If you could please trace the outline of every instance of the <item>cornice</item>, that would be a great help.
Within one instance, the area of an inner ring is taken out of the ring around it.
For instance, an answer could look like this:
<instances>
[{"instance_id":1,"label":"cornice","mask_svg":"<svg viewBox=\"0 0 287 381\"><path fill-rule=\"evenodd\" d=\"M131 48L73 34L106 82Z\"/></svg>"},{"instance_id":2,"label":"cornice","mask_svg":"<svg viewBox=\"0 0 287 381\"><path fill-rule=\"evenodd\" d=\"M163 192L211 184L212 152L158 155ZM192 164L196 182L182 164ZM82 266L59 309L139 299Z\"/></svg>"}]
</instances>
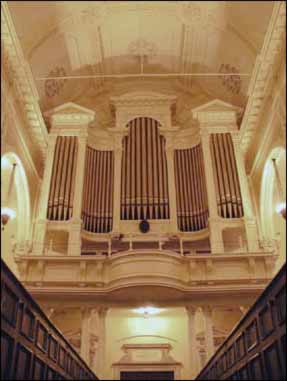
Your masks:
<instances>
[{"instance_id":1,"label":"cornice","mask_svg":"<svg viewBox=\"0 0 287 381\"><path fill-rule=\"evenodd\" d=\"M128 107L132 106L136 107L140 106L143 107L147 107L160 106L158 105L165 106L170 106L176 102L176 96L165 95L153 92L130 92L130 93L115 97L111 97L111 103L117 107L115 108L124 107Z\"/></svg>"},{"instance_id":2,"label":"cornice","mask_svg":"<svg viewBox=\"0 0 287 381\"><path fill-rule=\"evenodd\" d=\"M270 93L270 89L274 82L274 78L276 71L276 67L277 59L284 45L284 40L286 24L286 3L282 1L275 2L272 15L260 54L257 58L248 90L249 98L243 119L241 124L240 133L241 147L244 153L246 154L250 147L259 124L261 114L264 108L264 102Z\"/></svg>"},{"instance_id":3,"label":"cornice","mask_svg":"<svg viewBox=\"0 0 287 381\"><path fill-rule=\"evenodd\" d=\"M47 111L44 114L45 117L50 119L53 127L56 125L67 125L65 124L72 125L83 125L81 124L87 125L94 120L95 116L95 111L91 110L72 102L69 102Z\"/></svg>"},{"instance_id":4,"label":"cornice","mask_svg":"<svg viewBox=\"0 0 287 381\"><path fill-rule=\"evenodd\" d=\"M1 39L4 59L2 64L7 67L6 71L9 75L10 79L13 83L16 92L16 96L22 110L24 118L30 137L34 144L40 155L40 159L43 165L45 157L47 145L47 131L41 112L38 102L39 97L36 89L30 67L26 61L18 38L9 11L8 6L6 1L1 1Z\"/></svg>"}]
</instances>

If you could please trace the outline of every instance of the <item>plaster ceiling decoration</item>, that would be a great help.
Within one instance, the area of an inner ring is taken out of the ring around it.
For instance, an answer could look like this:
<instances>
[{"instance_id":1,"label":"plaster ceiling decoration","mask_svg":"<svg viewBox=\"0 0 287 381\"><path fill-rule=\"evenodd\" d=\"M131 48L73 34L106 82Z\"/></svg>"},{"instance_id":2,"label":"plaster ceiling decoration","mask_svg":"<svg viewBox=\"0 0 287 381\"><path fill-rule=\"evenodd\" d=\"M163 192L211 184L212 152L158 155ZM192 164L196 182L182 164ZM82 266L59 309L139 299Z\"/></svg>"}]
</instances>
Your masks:
<instances>
[{"instance_id":1,"label":"plaster ceiling decoration","mask_svg":"<svg viewBox=\"0 0 287 381\"><path fill-rule=\"evenodd\" d=\"M133 91L135 82L140 90L147 89L156 92L158 87L176 88L176 96L180 92L193 103L193 98L208 100L217 98L244 108L248 97L247 92L256 57L260 51L275 1L244 2L210 1L86 1L78 2L56 1L9 1L8 6L26 58L31 67L39 95L40 108L44 111L65 102L73 101L90 108L96 109L96 99L106 98L117 95L118 89L123 88L123 92ZM111 121L113 115L104 115L109 110L106 105L103 115L104 125ZM177 114L174 119L182 123L187 117Z\"/></svg>"}]
</instances>

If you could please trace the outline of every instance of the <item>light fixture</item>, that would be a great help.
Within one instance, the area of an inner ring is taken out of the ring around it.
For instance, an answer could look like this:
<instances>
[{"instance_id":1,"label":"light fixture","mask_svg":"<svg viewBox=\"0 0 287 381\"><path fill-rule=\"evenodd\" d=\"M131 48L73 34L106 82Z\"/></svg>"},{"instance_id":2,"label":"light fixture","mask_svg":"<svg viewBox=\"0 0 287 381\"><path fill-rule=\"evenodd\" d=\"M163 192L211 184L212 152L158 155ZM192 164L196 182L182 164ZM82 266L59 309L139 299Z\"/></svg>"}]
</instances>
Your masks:
<instances>
[{"instance_id":1,"label":"light fixture","mask_svg":"<svg viewBox=\"0 0 287 381\"><path fill-rule=\"evenodd\" d=\"M281 214L284 219L286 219L286 202L282 202L277 204L275 209L278 214Z\"/></svg>"},{"instance_id":2,"label":"light fixture","mask_svg":"<svg viewBox=\"0 0 287 381\"><path fill-rule=\"evenodd\" d=\"M157 314L163 310L155 307L149 306L145 306L147 307L142 307L132 310L135 312L144 315L145 319L146 318L150 315L154 315Z\"/></svg>"},{"instance_id":3,"label":"light fixture","mask_svg":"<svg viewBox=\"0 0 287 381\"><path fill-rule=\"evenodd\" d=\"M4 230L4 226L7 224L10 219L14 219L16 216L16 211L13 209L7 207L3 207L2 209L1 207L1 216L2 230Z\"/></svg>"},{"instance_id":4,"label":"light fixture","mask_svg":"<svg viewBox=\"0 0 287 381\"><path fill-rule=\"evenodd\" d=\"M5 225L10 221L8 220L15 218L16 216L16 212L14 209L7 207L1 207L1 218L2 230L4 230ZM15 175L16 163L12 163L13 167L11 172L9 184L7 194L7 198L6 200L8 205L10 204L10 200L13 188L14 180ZM1 167L4 162L4 165L8 165L2 157L1 163Z\"/></svg>"}]
</instances>

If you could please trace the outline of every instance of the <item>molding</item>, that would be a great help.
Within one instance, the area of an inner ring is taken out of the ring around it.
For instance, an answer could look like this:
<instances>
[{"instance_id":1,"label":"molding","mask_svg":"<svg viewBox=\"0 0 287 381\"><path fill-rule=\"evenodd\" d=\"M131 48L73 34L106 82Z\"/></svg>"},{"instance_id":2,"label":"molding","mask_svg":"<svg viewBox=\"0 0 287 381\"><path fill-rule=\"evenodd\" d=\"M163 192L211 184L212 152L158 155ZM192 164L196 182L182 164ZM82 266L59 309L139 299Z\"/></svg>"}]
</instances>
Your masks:
<instances>
[{"instance_id":1,"label":"molding","mask_svg":"<svg viewBox=\"0 0 287 381\"><path fill-rule=\"evenodd\" d=\"M39 97L35 86L34 81L30 67L25 58L11 18L7 2L2 0L1 5L1 39L4 59L2 64L7 67L6 71L13 83L16 94L16 97L19 102L29 134L31 137L40 154L40 159L43 164L45 158L47 146L47 131L45 123L42 116L38 101Z\"/></svg>"},{"instance_id":2,"label":"molding","mask_svg":"<svg viewBox=\"0 0 287 381\"><path fill-rule=\"evenodd\" d=\"M219 128L224 129L224 127L229 128L232 124L236 130L237 128L237 122L238 116L242 113L242 109L238 107L228 103L222 101L218 99L214 100L206 103L191 110L194 119L198 119L200 123L200 127L204 127L212 124L213 129L217 129ZM219 123L218 126L214 126L214 122Z\"/></svg>"},{"instance_id":3,"label":"molding","mask_svg":"<svg viewBox=\"0 0 287 381\"><path fill-rule=\"evenodd\" d=\"M69 126L74 125L86 125L93 121L95 117L95 112L91 110L84 107L78 105L72 102L68 102L45 112L44 116L50 119L52 124L52 129L56 128L60 125L64 125L68 124Z\"/></svg>"},{"instance_id":4,"label":"molding","mask_svg":"<svg viewBox=\"0 0 287 381\"><path fill-rule=\"evenodd\" d=\"M255 133L259 126L260 117L264 108L264 103L270 92L270 88L274 82L274 76L277 70L278 62L276 62L284 44L285 44L284 39L286 24L286 3L282 1L279 1L274 4L273 12L271 18L261 51L256 61L248 90L249 98L241 125L240 132L242 151L246 154L252 144Z\"/></svg>"}]
</instances>

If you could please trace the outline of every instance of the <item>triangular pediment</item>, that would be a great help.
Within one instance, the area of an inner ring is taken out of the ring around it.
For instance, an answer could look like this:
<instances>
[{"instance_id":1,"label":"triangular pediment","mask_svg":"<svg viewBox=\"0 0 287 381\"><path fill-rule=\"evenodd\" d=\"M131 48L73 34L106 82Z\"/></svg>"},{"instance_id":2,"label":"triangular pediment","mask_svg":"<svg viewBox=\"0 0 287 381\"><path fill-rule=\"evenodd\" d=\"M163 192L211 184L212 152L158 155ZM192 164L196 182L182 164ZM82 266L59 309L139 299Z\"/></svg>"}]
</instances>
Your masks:
<instances>
[{"instance_id":1,"label":"triangular pediment","mask_svg":"<svg viewBox=\"0 0 287 381\"><path fill-rule=\"evenodd\" d=\"M72 102L68 102L54 108L44 113L45 116L59 115L63 115L76 114L83 116L84 115L94 117L95 113L95 112L91 110Z\"/></svg>"},{"instance_id":2,"label":"triangular pediment","mask_svg":"<svg viewBox=\"0 0 287 381\"><path fill-rule=\"evenodd\" d=\"M237 113L241 111L241 108L238 107L231 104L218 99L216 99L211 101L197 107L191 110L193 114L196 114L200 112L235 112Z\"/></svg>"}]
</instances>

